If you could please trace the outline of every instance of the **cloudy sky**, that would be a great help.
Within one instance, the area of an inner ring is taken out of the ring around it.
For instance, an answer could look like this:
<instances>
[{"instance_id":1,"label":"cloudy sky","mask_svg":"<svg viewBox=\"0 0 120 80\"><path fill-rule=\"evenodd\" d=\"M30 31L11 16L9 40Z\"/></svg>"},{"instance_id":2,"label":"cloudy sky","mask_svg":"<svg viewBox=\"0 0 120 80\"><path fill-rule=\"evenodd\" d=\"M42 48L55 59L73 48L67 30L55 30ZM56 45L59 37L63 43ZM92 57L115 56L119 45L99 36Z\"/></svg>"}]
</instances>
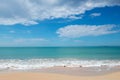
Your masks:
<instances>
[{"instance_id":1,"label":"cloudy sky","mask_svg":"<svg viewBox=\"0 0 120 80\"><path fill-rule=\"evenodd\" d=\"M0 0L0 46L120 46L120 0Z\"/></svg>"}]
</instances>

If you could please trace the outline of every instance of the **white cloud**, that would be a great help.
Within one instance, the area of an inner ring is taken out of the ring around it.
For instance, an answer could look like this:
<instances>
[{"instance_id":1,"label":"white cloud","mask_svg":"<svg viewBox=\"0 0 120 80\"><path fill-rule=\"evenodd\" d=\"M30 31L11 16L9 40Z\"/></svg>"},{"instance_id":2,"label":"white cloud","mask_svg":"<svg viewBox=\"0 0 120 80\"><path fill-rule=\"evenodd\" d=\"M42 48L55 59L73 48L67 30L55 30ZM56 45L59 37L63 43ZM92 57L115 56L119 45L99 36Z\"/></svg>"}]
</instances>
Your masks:
<instances>
[{"instance_id":1,"label":"white cloud","mask_svg":"<svg viewBox=\"0 0 120 80\"><path fill-rule=\"evenodd\" d=\"M94 17L101 16L101 13L93 13L89 16Z\"/></svg>"},{"instance_id":2,"label":"white cloud","mask_svg":"<svg viewBox=\"0 0 120 80\"><path fill-rule=\"evenodd\" d=\"M70 26L66 26L62 28L58 29L56 33L59 34L59 37L74 38L78 38L84 36L96 36L108 34L116 33L120 30L114 30L112 29L117 28L116 25L68 25Z\"/></svg>"},{"instance_id":3,"label":"white cloud","mask_svg":"<svg viewBox=\"0 0 120 80\"><path fill-rule=\"evenodd\" d=\"M49 41L43 38L18 38L20 39L15 39L14 42L18 43L29 42L27 43L32 42L40 42Z\"/></svg>"},{"instance_id":4,"label":"white cloud","mask_svg":"<svg viewBox=\"0 0 120 80\"><path fill-rule=\"evenodd\" d=\"M76 15L84 14L87 10L90 10L94 8L99 7L111 6L120 5L120 0L0 0L0 25L8 25L21 24L25 25L38 24L38 22L36 21L48 19L61 18L76 18L78 19Z\"/></svg>"}]
</instances>

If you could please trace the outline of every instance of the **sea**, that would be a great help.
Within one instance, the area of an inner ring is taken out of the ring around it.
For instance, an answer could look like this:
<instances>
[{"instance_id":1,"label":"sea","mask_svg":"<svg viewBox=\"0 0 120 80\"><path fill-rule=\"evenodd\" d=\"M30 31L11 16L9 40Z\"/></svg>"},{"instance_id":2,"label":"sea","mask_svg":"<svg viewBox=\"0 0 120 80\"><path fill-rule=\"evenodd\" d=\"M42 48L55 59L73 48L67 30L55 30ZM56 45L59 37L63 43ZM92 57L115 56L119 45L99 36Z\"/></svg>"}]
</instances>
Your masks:
<instances>
[{"instance_id":1,"label":"sea","mask_svg":"<svg viewBox=\"0 0 120 80\"><path fill-rule=\"evenodd\" d=\"M86 67L97 67L106 66L111 67L120 66L120 47L106 47L108 46L94 47L96 46L92 47L91 46L89 47L0 47L0 70L30 70L46 68L58 66L76 67L81 67L79 66Z\"/></svg>"}]
</instances>

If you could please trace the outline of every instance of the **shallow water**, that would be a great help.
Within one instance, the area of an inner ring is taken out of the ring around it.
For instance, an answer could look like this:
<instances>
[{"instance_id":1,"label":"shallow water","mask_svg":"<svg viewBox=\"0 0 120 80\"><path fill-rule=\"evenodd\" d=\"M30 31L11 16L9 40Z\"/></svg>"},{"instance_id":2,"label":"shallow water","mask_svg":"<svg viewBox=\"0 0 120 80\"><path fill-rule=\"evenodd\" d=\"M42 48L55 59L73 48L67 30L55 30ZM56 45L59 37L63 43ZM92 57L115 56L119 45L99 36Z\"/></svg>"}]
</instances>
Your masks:
<instances>
[{"instance_id":1,"label":"shallow water","mask_svg":"<svg viewBox=\"0 0 120 80\"><path fill-rule=\"evenodd\" d=\"M57 66L65 66L63 65L70 67L80 67L78 66L87 67L92 67L96 66L97 67L102 67L100 66L105 65L109 67L120 66L120 47L1 47L0 50L0 69L8 69L8 68L12 70L25 70L36 69L52 67Z\"/></svg>"}]
</instances>

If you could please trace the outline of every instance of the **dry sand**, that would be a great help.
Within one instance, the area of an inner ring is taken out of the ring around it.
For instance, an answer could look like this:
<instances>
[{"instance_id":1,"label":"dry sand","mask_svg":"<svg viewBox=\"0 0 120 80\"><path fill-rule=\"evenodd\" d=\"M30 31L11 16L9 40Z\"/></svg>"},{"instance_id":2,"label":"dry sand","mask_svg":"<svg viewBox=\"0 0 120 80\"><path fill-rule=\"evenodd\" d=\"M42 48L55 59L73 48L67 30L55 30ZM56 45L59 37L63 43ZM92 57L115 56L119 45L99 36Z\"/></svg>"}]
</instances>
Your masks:
<instances>
[{"instance_id":1,"label":"dry sand","mask_svg":"<svg viewBox=\"0 0 120 80\"><path fill-rule=\"evenodd\" d=\"M67 75L63 74L65 75L62 74L48 73L32 72L10 72L6 73L0 73L0 80L120 80L120 72L116 72L108 74L102 75L88 76L77 76Z\"/></svg>"},{"instance_id":2,"label":"dry sand","mask_svg":"<svg viewBox=\"0 0 120 80\"><path fill-rule=\"evenodd\" d=\"M0 73L0 80L120 80L120 67L118 66L119 67L112 68L109 70L110 69L106 67L105 69L105 67L101 68L94 68L96 67L90 68L76 68L60 67L55 67L51 68L43 69L40 70L40 69L36 71L22 72L24 71L19 72L21 71L12 71L4 72L4 71ZM99 69L101 70L98 70Z\"/></svg>"}]
</instances>

